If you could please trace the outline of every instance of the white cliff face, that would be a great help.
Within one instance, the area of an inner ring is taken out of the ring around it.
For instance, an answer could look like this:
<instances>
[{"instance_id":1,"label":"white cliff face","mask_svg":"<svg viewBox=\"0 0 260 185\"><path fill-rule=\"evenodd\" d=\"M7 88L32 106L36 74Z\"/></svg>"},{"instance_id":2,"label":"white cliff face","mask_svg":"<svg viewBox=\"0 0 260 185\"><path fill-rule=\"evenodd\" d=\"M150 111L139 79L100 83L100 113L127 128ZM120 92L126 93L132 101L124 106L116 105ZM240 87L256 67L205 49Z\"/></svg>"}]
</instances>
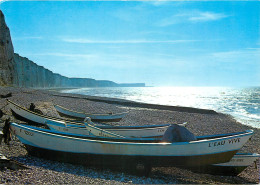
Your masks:
<instances>
[{"instance_id":1,"label":"white cliff face","mask_svg":"<svg viewBox=\"0 0 260 185\"><path fill-rule=\"evenodd\" d=\"M136 86L140 85L145 86L144 84L118 84L114 82L106 80L98 80L87 78L69 78L53 72L47 69L42 66L37 65L37 64L25 57L19 56L19 55L15 53L14 56L14 60L16 68L15 72L18 77L18 79L16 85L20 87L46 88L61 87L107 87L130 86Z\"/></svg>"},{"instance_id":2,"label":"white cliff face","mask_svg":"<svg viewBox=\"0 0 260 185\"><path fill-rule=\"evenodd\" d=\"M38 66L37 64L25 57L22 57L15 53L14 56L14 60L16 64L17 68L18 81L17 86L22 87L33 87L37 88L52 87L58 87L60 86L55 86L52 81L54 81L52 79L53 73L50 71L41 66Z\"/></svg>"},{"instance_id":3,"label":"white cliff face","mask_svg":"<svg viewBox=\"0 0 260 185\"><path fill-rule=\"evenodd\" d=\"M106 86L110 87L117 86L117 84L111 81L100 81L92 79L86 78L70 78L54 73L51 71L41 66L38 66L37 64L25 57L22 57L15 53L14 55L14 59L16 68L16 73L18 77L18 79L16 85L20 87L27 87L42 88L63 87L102 87Z\"/></svg>"},{"instance_id":4,"label":"white cliff face","mask_svg":"<svg viewBox=\"0 0 260 185\"><path fill-rule=\"evenodd\" d=\"M0 10L0 85L3 86L8 85L12 85L17 83L17 76L15 72L16 68L14 60L14 51L11 39L9 28L7 27L3 13Z\"/></svg>"}]
</instances>

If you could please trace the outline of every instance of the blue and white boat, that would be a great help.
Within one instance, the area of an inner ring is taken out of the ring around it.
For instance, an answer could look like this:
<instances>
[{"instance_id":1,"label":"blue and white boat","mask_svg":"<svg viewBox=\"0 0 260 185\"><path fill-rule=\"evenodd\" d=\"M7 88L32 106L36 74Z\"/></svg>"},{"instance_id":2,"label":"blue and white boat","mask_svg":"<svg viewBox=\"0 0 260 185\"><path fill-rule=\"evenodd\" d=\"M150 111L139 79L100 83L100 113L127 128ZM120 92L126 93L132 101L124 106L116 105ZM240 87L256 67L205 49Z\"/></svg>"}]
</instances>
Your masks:
<instances>
[{"instance_id":1,"label":"blue and white boat","mask_svg":"<svg viewBox=\"0 0 260 185\"><path fill-rule=\"evenodd\" d=\"M259 161L260 155L260 154L254 153L236 153L230 161L228 162L216 164L201 166L199 168L197 167L189 167L188 169L193 171L196 172L212 174L214 175L235 176L239 174L249 166L252 165L257 169L257 165L256 163L258 159Z\"/></svg>"},{"instance_id":2,"label":"blue and white boat","mask_svg":"<svg viewBox=\"0 0 260 185\"><path fill-rule=\"evenodd\" d=\"M70 117L68 118L78 119L83 121L86 117L90 117L93 121L108 122L117 122L119 121L128 114L128 112L116 113L89 113L73 111L59 105L54 105L55 108L60 115L61 116Z\"/></svg>"},{"instance_id":3,"label":"blue and white boat","mask_svg":"<svg viewBox=\"0 0 260 185\"><path fill-rule=\"evenodd\" d=\"M136 126L118 126L98 125L94 124L90 119L91 118L87 118L84 120L84 124L74 124L67 122L65 123L61 121L49 120L45 123L51 130L58 131L66 133L69 133L81 135L92 135L89 131L88 127L93 128L92 126L110 132L126 137L130 137L149 138L161 138L167 129L170 125L169 124L161 125L156 125ZM181 125L185 125L185 123L183 124L178 124Z\"/></svg>"},{"instance_id":4,"label":"blue and white boat","mask_svg":"<svg viewBox=\"0 0 260 185\"><path fill-rule=\"evenodd\" d=\"M213 174L228 175L237 175L247 168L249 166L254 164L256 169L257 167L256 161L260 159L260 154L254 153L237 153L237 154L233 156L233 157L229 162L211 165L211 167L207 169L210 170L207 172L212 172Z\"/></svg>"},{"instance_id":5,"label":"blue and white boat","mask_svg":"<svg viewBox=\"0 0 260 185\"><path fill-rule=\"evenodd\" d=\"M25 146L29 154L50 159L81 164L121 165L137 169L142 169L147 173L150 171L151 167L162 166L197 166L215 164L229 162L231 159L244 144L251 138L253 131L249 130L243 132L197 137L197 140L186 142L167 142L153 139L135 138L98 137L96 136L83 136L72 134L64 134L63 132L51 131L48 129L44 129L31 126L21 125L15 123L11 123L11 131Z\"/></svg>"}]
</instances>

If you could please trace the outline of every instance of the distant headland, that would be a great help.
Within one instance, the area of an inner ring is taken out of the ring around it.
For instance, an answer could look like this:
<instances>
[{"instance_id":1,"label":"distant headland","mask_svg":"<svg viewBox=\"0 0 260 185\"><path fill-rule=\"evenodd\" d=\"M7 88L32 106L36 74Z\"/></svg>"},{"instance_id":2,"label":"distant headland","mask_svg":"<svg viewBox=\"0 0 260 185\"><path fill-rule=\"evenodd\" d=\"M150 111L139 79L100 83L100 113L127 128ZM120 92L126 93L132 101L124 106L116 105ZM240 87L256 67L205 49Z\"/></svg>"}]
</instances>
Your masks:
<instances>
[{"instance_id":1,"label":"distant headland","mask_svg":"<svg viewBox=\"0 0 260 185\"><path fill-rule=\"evenodd\" d=\"M75 88L80 87L145 87L145 83L124 83L122 84L107 80L97 80L89 78L69 78L53 72L43 67L38 65L34 62L25 57L23 57L18 54L14 53L14 50L11 38L10 31L5 22L4 15L0 9L0 86L12 86L34 88L50 88L71 87Z\"/></svg>"}]
</instances>

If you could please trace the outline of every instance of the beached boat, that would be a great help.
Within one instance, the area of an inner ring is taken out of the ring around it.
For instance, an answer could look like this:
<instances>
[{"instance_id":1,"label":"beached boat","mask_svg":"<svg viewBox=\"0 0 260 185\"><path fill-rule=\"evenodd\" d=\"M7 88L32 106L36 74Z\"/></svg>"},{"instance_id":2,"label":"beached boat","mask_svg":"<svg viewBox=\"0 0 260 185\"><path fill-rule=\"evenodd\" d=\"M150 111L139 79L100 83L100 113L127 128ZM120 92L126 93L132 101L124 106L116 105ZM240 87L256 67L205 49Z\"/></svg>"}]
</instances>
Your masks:
<instances>
[{"instance_id":1,"label":"beached boat","mask_svg":"<svg viewBox=\"0 0 260 185\"><path fill-rule=\"evenodd\" d=\"M48 125L49 129L56 130L69 133L73 133L81 135L88 135L89 133L90 132L86 130L86 125L83 123L74 122L69 120L62 119L48 116L39 114L29 110L9 100L7 100L14 116L18 119L27 122L38 124ZM163 125L159 125L137 126L108 126L103 125L95 126L104 130L128 137L161 137L170 125L171 124L164 124Z\"/></svg>"},{"instance_id":2,"label":"beached boat","mask_svg":"<svg viewBox=\"0 0 260 185\"><path fill-rule=\"evenodd\" d=\"M61 116L69 117L70 118L82 120L82 121L87 117L92 118L90 119L94 121L109 122L117 122L121 120L128 112L118 113L102 113L104 114L98 113L89 113L79 112L73 111L59 105L54 105L55 108L60 115Z\"/></svg>"},{"instance_id":3,"label":"beached boat","mask_svg":"<svg viewBox=\"0 0 260 185\"><path fill-rule=\"evenodd\" d=\"M100 128L107 131L127 137L131 137L152 138L158 138L162 137L162 136L170 125L168 124L164 124L166 125L157 125L137 126L110 126L94 125L95 127ZM71 133L81 135L91 135L87 129L86 128L87 125L92 125L90 124L85 125L77 124L70 124L68 123L64 124L64 122L58 121L50 121L50 120L46 122L46 125L52 130L54 130L66 133Z\"/></svg>"},{"instance_id":4,"label":"beached boat","mask_svg":"<svg viewBox=\"0 0 260 185\"><path fill-rule=\"evenodd\" d=\"M206 170L209 171L213 174L228 175L237 175L243 171L246 168L254 163L256 168L256 160L260 158L260 154L254 153L237 153L237 154L233 156L233 157L229 162L211 165L210 169Z\"/></svg>"},{"instance_id":5,"label":"beached boat","mask_svg":"<svg viewBox=\"0 0 260 185\"><path fill-rule=\"evenodd\" d=\"M235 176L239 174L245 169L254 163L256 168L256 160L260 158L260 154L254 153L238 153L233 156L233 157L229 162L216 164L209 165L197 167L193 167L187 168L195 172L206 173L216 175Z\"/></svg>"},{"instance_id":6,"label":"beached boat","mask_svg":"<svg viewBox=\"0 0 260 185\"><path fill-rule=\"evenodd\" d=\"M248 130L243 132L197 137L197 141L183 142L165 142L153 139L129 138L95 137L89 136L78 136L36 127L16 124L17 123L11 123L11 131L25 146L29 154L54 160L83 164L108 165L120 165L128 168L132 168L136 170L140 170L145 174L149 173L151 167L158 166L197 166L229 162L235 154L248 140L253 135L253 130Z\"/></svg>"}]
</instances>

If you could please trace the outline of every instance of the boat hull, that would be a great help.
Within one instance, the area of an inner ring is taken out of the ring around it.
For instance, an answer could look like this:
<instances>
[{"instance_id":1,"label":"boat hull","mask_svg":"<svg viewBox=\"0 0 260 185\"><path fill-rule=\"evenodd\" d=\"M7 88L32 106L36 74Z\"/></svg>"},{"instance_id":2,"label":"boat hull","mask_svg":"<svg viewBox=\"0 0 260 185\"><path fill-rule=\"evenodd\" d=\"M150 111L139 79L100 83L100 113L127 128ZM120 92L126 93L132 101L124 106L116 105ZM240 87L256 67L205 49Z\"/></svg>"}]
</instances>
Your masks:
<instances>
[{"instance_id":1,"label":"boat hull","mask_svg":"<svg viewBox=\"0 0 260 185\"><path fill-rule=\"evenodd\" d=\"M260 158L260 154L255 154L257 153L251 154L247 154L239 153L235 155L234 156L230 161L226 163L214 164L210 166L210 171L215 174L224 175L237 175L240 173L249 166L253 164L256 160Z\"/></svg>"},{"instance_id":2,"label":"boat hull","mask_svg":"<svg viewBox=\"0 0 260 185\"><path fill-rule=\"evenodd\" d=\"M121 115L119 118L103 118L105 117L101 118L95 117L90 115L86 116L83 118L84 117L79 117L66 114L65 114L61 112L57 111L61 117L65 117L81 121L83 121L85 117L90 117L91 119L92 120L98 122L118 122L122 119Z\"/></svg>"},{"instance_id":3,"label":"boat hull","mask_svg":"<svg viewBox=\"0 0 260 185\"><path fill-rule=\"evenodd\" d=\"M115 114L96 114L89 114L81 112L72 111L63 107L56 105L54 105L55 108L60 115L60 116L67 117L75 119L82 120L82 121L87 117L92 118L90 119L94 121L107 122L119 122L127 113L127 112Z\"/></svg>"},{"instance_id":4,"label":"boat hull","mask_svg":"<svg viewBox=\"0 0 260 185\"><path fill-rule=\"evenodd\" d=\"M234 176L235 176L239 174L245 169L249 166L253 164L260 156L260 154L246 154L236 153L229 162L202 166L194 168L190 168L192 171L211 174L217 175Z\"/></svg>"},{"instance_id":5,"label":"boat hull","mask_svg":"<svg viewBox=\"0 0 260 185\"><path fill-rule=\"evenodd\" d=\"M51 117L42 115L40 115L24 108L9 102L9 106L14 117L22 121L23 121L34 124L41 124L45 125L47 121L51 119ZM53 119L55 119L54 117ZM59 120L61 120L60 118Z\"/></svg>"},{"instance_id":6,"label":"boat hull","mask_svg":"<svg viewBox=\"0 0 260 185\"><path fill-rule=\"evenodd\" d=\"M13 123L11 125L12 134L13 132L22 143L26 145L30 154L43 157L47 157L47 156L56 160L56 157L63 156L60 158L67 162L80 163L87 163L94 158L97 158L104 161L115 163L117 162L122 163L126 162L130 165L132 160L145 160L149 162L151 166L197 166L220 163L228 162L233 156L246 142L254 132L245 132L220 138L187 142L168 143L151 140L132 139L126 138L115 138L79 137L74 137L50 131L46 129L40 129L35 127L20 125Z\"/></svg>"},{"instance_id":7,"label":"boat hull","mask_svg":"<svg viewBox=\"0 0 260 185\"><path fill-rule=\"evenodd\" d=\"M26 149L29 155L56 161L62 162L66 162L74 164L88 165L101 166L124 166L125 168L130 167L131 164L140 161L144 161L148 162L153 167L187 166L195 167L205 164L211 164L217 161L224 160L228 158L232 158L237 151L232 151L226 152L219 154L211 154L200 156L150 156L114 155L91 154L87 153L76 153L52 150L47 149L33 146L25 144Z\"/></svg>"}]
</instances>

